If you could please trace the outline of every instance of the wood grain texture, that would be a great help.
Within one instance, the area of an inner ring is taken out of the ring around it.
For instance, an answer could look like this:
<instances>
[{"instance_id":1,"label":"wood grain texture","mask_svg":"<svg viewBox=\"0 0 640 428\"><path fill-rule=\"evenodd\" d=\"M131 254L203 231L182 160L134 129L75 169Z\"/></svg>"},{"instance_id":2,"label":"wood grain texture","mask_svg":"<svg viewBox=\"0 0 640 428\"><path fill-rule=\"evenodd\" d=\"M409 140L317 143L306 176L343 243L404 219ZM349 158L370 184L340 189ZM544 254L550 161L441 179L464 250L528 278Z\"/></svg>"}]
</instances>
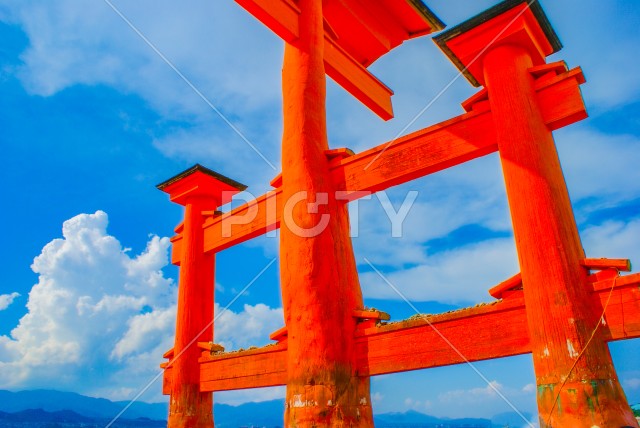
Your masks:
<instances>
[{"instance_id":1,"label":"wood grain texture","mask_svg":"<svg viewBox=\"0 0 640 428\"><path fill-rule=\"evenodd\" d=\"M329 32L324 35L324 62L327 74L343 88L384 120L388 120L393 117L391 98L393 92L373 75L334 39ZM296 4L287 0L236 0L239 4L286 42L293 45L299 44L300 33L299 28L300 10Z\"/></svg>"},{"instance_id":2,"label":"wood grain texture","mask_svg":"<svg viewBox=\"0 0 640 428\"><path fill-rule=\"evenodd\" d=\"M387 325L357 330L355 336L357 346L358 376L371 376L464 363L466 358L469 362L530 353L531 349L526 316L523 292L519 291L502 301L442 314L396 322ZM205 355L200 359L201 369L201 387L203 391L213 391L281 385L286 384L286 359L287 345L286 340L275 345L248 351L220 354L213 356ZM640 337L640 273L617 278L605 316L605 322L600 327L607 342ZM606 303L613 284L610 280L592 284L593 290L590 294L590 301L600 312ZM461 356L438 334L436 329L460 351Z\"/></svg>"},{"instance_id":3,"label":"wood grain texture","mask_svg":"<svg viewBox=\"0 0 640 428\"><path fill-rule=\"evenodd\" d=\"M570 426L574 427L609 426L624 426L635 421L617 377L603 331L595 328L598 322L597 312L588 294L588 272L580 263L585 257L551 130L576 119L565 111L555 110L558 99L575 98L570 91L576 86L558 76L544 79L538 86L556 86L556 95L547 99L537 95L536 81L529 71L535 63L531 50L526 44L501 44L487 51L482 60L491 109L496 126L496 134L503 170L524 288L524 294L538 394L538 407L542 426ZM544 118L543 110L554 110L560 120L547 125ZM572 72L577 84L581 79L579 70Z\"/></svg>"},{"instance_id":4,"label":"wood grain texture","mask_svg":"<svg viewBox=\"0 0 640 428\"><path fill-rule=\"evenodd\" d=\"M419 178L491 153L497 150L493 117L489 110L468 113L380 145L361 153L343 159L330 165L331 175L338 190L344 192L347 199L356 199L363 196L363 192L378 191ZM220 251L266 233L280 226L280 215L283 205L279 188L220 216L210 218L205 223L205 251ZM573 75L564 75L560 81L574 86L571 97L561 99L553 94L559 86L552 84L537 89L538 97L557 100L547 110L543 110L544 121L550 126L569 117L576 119L585 116L585 108L579 92L579 84ZM179 264L182 238L178 235L172 238L172 263ZM224 229L232 232L223 234ZM375 161L367 167L377 157Z\"/></svg>"}]
</instances>

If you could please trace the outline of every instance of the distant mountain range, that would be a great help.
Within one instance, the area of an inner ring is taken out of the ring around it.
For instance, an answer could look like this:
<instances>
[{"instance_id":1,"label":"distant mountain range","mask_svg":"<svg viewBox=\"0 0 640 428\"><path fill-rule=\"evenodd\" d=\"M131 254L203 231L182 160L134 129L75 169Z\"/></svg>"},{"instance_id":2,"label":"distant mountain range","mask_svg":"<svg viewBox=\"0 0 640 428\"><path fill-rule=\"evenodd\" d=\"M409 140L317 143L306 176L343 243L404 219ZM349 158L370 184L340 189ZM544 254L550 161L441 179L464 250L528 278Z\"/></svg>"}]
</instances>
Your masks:
<instances>
[{"instance_id":1,"label":"distant mountain range","mask_svg":"<svg viewBox=\"0 0 640 428\"><path fill-rule=\"evenodd\" d=\"M125 401L115 402L105 399L89 397L74 393L51 390L37 390L14 392L0 390L0 428L33 428L66 427L103 428L129 403ZM414 411L409 411L402 413L390 413L374 415L376 428L495 428L524 426L522 419L516 413L507 413L495 416L492 420L477 418L447 419L434 417ZM281 427L283 423L284 399L263 402L247 403L237 406L214 403L214 415L217 428L257 427ZM144 427L166 427L167 403L153 403L135 402L111 427L115 428ZM528 419L532 415L524 414Z\"/></svg>"},{"instance_id":2,"label":"distant mountain range","mask_svg":"<svg viewBox=\"0 0 640 428\"><path fill-rule=\"evenodd\" d=\"M101 398L88 397L76 393L51 390L34 390L14 392L0 390L0 412L13 413L31 409L39 409L48 412L55 412L70 410L80 415L93 418L113 418L129 403L125 401L115 402ZM125 418L136 419L141 417L159 420L166 420L168 412L167 403L153 403L136 402L126 411Z\"/></svg>"},{"instance_id":3,"label":"distant mountain range","mask_svg":"<svg viewBox=\"0 0 640 428\"><path fill-rule=\"evenodd\" d=\"M12 413L0 412L0 427L6 428L104 428L110 423L111 419L107 419L83 416L72 411L68 410L49 412L39 409L30 409ZM138 418L136 419L121 419L111 426L114 428L160 428L166 427L166 421L156 421L145 418Z\"/></svg>"}]
</instances>

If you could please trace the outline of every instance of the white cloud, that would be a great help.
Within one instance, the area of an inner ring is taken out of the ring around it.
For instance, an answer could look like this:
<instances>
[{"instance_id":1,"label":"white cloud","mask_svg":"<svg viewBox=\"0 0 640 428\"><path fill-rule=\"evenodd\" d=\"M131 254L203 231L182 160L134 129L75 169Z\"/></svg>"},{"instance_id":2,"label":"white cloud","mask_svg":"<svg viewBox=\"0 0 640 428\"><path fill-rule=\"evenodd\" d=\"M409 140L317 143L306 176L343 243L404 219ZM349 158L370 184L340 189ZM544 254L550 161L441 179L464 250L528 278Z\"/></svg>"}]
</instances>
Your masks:
<instances>
[{"instance_id":1,"label":"white cloud","mask_svg":"<svg viewBox=\"0 0 640 428\"><path fill-rule=\"evenodd\" d=\"M9 336L0 336L0 383L11 388L60 388L113 399L128 399L158 373L163 353L172 347L176 306L176 287L172 280L163 275L162 270L168 263L169 239L151 236L144 251L137 255L130 255L115 238L107 233L108 218L106 213L99 211L93 214L79 214L63 224L63 238L50 241L35 259L32 268L38 275L38 280L29 293L27 305L28 313L22 317ZM269 333L283 325L282 310L260 304L253 306L246 304L240 312L225 311L216 322L217 340L232 348L267 343ZM152 389L148 400L160 399L159 386Z\"/></svg>"},{"instance_id":2,"label":"white cloud","mask_svg":"<svg viewBox=\"0 0 640 428\"><path fill-rule=\"evenodd\" d=\"M215 327L215 342L224 346L228 350L263 345L269 342L268 338L269 334L284 326L284 320L282 308L273 309L263 304L258 304L254 306L245 304L241 312L235 312L228 310L222 312L220 307L216 302L215 309L217 319Z\"/></svg>"},{"instance_id":3,"label":"white cloud","mask_svg":"<svg viewBox=\"0 0 640 428\"><path fill-rule=\"evenodd\" d=\"M21 57L24 62L22 78L32 93L49 96L76 84L98 85L105 84L126 92L138 93L153 104L159 111L171 114L188 114L209 112L209 108L151 48L105 2L87 4L79 0L63 0L55 3L28 1L9 1L6 6L13 21L21 25L29 38L29 46ZM203 1L190 2L186 7L167 1L163 2L145 1L131 3L115 1L114 4L127 19L205 94L218 104L244 109L258 108L268 102L278 101L280 94L279 87L268 83L279 79L279 58L273 51L281 50L282 43L274 36L267 36L269 31L236 5L227 3L214 4ZM263 67L257 75L254 67L260 63ZM147 12L154 10L153 20Z\"/></svg>"},{"instance_id":4,"label":"white cloud","mask_svg":"<svg viewBox=\"0 0 640 428\"><path fill-rule=\"evenodd\" d=\"M435 301L457 304L466 304L492 300L486 290L518 272L519 268L515 246L512 238L500 238L460 247L430 256L416 266L404 269L392 269L383 275L410 301ZM640 218L628 222L618 221L611 221L587 228L582 234L584 248L588 257L627 258L636 264L640 262L640 249L637 244L640 233ZM390 299L400 299L397 293L381 278L374 272L367 272L360 275L364 295L369 298ZM404 244L399 241L399 249Z\"/></svg>"},{"instance_id":5,"label":"white cloud","mask_svg":"<svg viewBox=\"0 0 640 428\"><path fill-rule=\"evenodd\" d=\"M455 390L444 392L438 396L439 401L446 403L451 402L456 402L460 403L468 401L476 402L494 398L499 395L497 391L501 392L505 389L498 381L494 380L490 382L490 383L483 387L477 387L466 390Z\"/></svg>"},{"instance_id":6,"label":"white cloud","mask_svg":"<svg viewBox=\"0 0 640 428\"><path fill-rule=\"evenodd\" d=\"M581 126L570 127L557 132L556 137L559 152L571 197L575 202L586 199L590 200L589 205L581 209L595 209L614 206L620 202L640 197L640 138L633 135L616 135L606 134L592 129L585 125Z\"/></svg>"},{"instance_id":7,"label":"white cloud","mask_svg":"<svg viewBox=\"0 0 640 428\"><path fill-rule=\"evenodd\" d=\"M32 268L40 277L29 293L27 305L28 313L22 317L10 337L2 336L1 348L2 383L16 387L45 386L91 388L90 383L83 386L77 384L88 375L96 381L106 381L113 367L109 357L121 337L133 334L126 321L137 316L145 306L153 313L169 307L175 299L175 289L170 279L164 277L161 270L168 262L167 251L170 243L167 238L151 237L144 252L133 258L128 255L117 240L106 232L108 221L106 213L99 211L94 214L81 214L65 222L63 226L63 238L51 241L34 260Z\"/></svg>"},{"instance_id":8,"label":"white cloud","mask_svg":"<svg viewBox=\"0 0 640 428\"><path fill-rule=\"evenodd\" d=\"M425 412L429 411L432 407L432 402L429 400L421 400L410 397L407 397L404 401L404 405L406 409L415 410L413 411ZM372 400L377 401L372 398Z\"/></svg>"},{"instance_id":9,"label":"white cloud","mask_svg":"<svg viewBox=\"0 0 640 428\"><path fill-rule=\"evenodd\" d=\"M16 292L12 292L14 293L0 295L0 311L2 311L8 308L20 294Z\"/></svg>"},{"instance_id":10,"label":"white cloud","mask_svg":"<svg viewBox=\"0 0 640 428\"><path fill-rule=\"evenodd\" d=\"M397 266L426 262L434 253L427 241L445 237L463 226L474 225L495 232L510 232L511 225L498 155L490 155L455 168L422 178L416 181L395 187L387 191L396 212L409 191L418 191L418 197L410 209L403 223L401 238L393 238L391 223L376 196L359 202L357 216L352 208L352 231L357 224L358 235L353 241L359 264L365 256L376 265Z\"/></svg>"},{"instance_id":11,"label":"white cloud","mask_svg":"<svg viewBox=\"0 0 640 428\"><path fill-rule=\"evenodd\" d=\"M131 355L134 355L143 350L153 349L159 343L166 339L167 334L173 330L175 323L176 307L173 305L165 309L153 311L148 313L135 315L128 320L128 329L116 344L111 354L112 357L120 360Z\"/></svg>"},{"instance_id":12,"label":"white cloud","mask_svg":"<svg viewBox=\"0 0 640 428\"><path fill-rule=\"evenodd\" d=\"M29 45L21 55L22 65L18 70L18 76L29 93L44 96L51 96L77 85L108 87L125 94L137 95L164 120L171 121L171 129L155 136L155 144L163 153L176 159L202 162L224 171L240 165L252 165L251 171L261 174L257 177L233 177L252 184L276 173L242 140L195 91L104 2L87 3L80 0L62 0L54 3L34 1L9 1L5 2L6 19L21 26L29 40ZM198 0L185 5L169 1L160 2L144 0L136 3L113 1L115 5L199 91L212 104L276 165L278 160L281 89L279 84L283 43L234 2L209 2ZM211 151L213 146L225 148Z\"/></svg>"},{"instance_id":13,"label":"white cloud","mask_svg":"<svg viewBox=\"0 0 640 428\"><path fill-rule=\"evenodd\" d=\"M481 415L491 416L506 412L510 413L514 412L514 406L524 417L521 426L528 426L526 419L529 415L525 409L535 409L535 387L532 383L520 388L505 385L494 379L487 384L465 389L458 389L446 391L438 394L434 408L438 414L442 414L442 410L454 406L457 410L456 417L477 417Z\"/></svg>"},{"instance_id":14,"label":"white cloud","mask_svg":"<svg viewBox=\"0 0 640 428\"><path fill-rule=\"evenodd\" d=\"M371 399L373 403L381 402L384 398L384 396L382 393L378 392L375 392L371 394Z\"/></svg>"},{"instance_id":15,"label":"white cloud","mask_svg":"<svg viewBox=\"0 0 640 428\"><path fill-rule=\"evenodd\" d=\"M640 247L637 242L640 238L640 219L635 219L627 223L620 221L610 221L600 225L589 228L582 234L585 250L588 257L601 258L599 257L612 258L627 258L637 265L640 261Z\"/></svg>"},{"instance_id":16,"label":"white cloud","mask_svg":"<svg viewBox=\"0 0 640 428\"><path fill-rule=\"evenodd\" d=\"M513 239L509 238L490 240L434 255L425 263L409 269L390 272L384 276L410 301L437 301L445 303L464 304L488 301L492 300L487 291L491 287L508 278L519 271ZM400 300L400 298L392 288L374 272L367 272L360 276L365 297L371 298Z\"/></svg>"}]
</instances>

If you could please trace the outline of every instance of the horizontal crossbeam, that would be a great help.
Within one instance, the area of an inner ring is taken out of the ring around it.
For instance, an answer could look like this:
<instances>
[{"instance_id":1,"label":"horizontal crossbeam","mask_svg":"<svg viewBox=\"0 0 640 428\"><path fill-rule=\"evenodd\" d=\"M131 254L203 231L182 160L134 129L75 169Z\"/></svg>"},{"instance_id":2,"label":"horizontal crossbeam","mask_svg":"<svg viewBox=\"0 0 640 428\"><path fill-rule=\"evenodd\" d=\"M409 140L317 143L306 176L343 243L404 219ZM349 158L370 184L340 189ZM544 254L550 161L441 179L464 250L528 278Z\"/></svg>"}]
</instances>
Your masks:
<instances>
[{"instance_id":1,"label":"horizontal crossbeam","mask_svg":"<svg viewBox=\"0 0 640 428\"><path fill-rule=\"evenodd\" d=\"M383 119L387 120L393 117L391 98L393 92L341 47L327 34L325 38L324 53L325 51L324 61L327 74L342 87ZM286 42L294 45L299 35L299 17L300 11L294 3L288 0L235 0L239 4Z\"/></svg>"},{"instance_id":2,"label":"horizontal crossbeam","mask_svg":"<svg viewBox=\"0 0 640 428\"><path fill-rule=\"evenodd\" d=\"M330 165L332 175L336 188L344 192L344 197L350 200L360 198L368 192L375 192L428 175L491 153L497 150L494 125L488 102L481 93L463 104L468 112L462 115L386 143L352 156L333 158ZM220 251L278 228L280 221L279 215L282 211L281 191L277 189L227 213L211 217L205 223L205 251ZM536 87L545 122L552 130L587 116L580 92L579 85L583 80L578 68L539 83ZM173 250L172 263L179 264L181 249L181 239L179 235L172 239Z\"/></svg>"},{"instance_id":3,"label":"horizontal crossbeam","mask_svg":"<svg viewBox=\"0 0 640 428\"><path fill-rule=\"evenodd\" d=\"M359 329L355 337L358 357L357 369L359 376L372 376L510 356L529 353L530 347L524 300L521 290L500 301L439 315L432 315L379 326ZM201 390L206 391L216 391L284 385L287 379L286 359L287 339L278 344L247 351L218 354L204 353L201 359ZM599 281L593 284L593 304L597 312L601 312L608 301L604 322L601 326L606 340L611 341L640 337L640 273ZM169 391L171 372L170 368L165 371L165 392Z\"/></svg>"}]
</instances>

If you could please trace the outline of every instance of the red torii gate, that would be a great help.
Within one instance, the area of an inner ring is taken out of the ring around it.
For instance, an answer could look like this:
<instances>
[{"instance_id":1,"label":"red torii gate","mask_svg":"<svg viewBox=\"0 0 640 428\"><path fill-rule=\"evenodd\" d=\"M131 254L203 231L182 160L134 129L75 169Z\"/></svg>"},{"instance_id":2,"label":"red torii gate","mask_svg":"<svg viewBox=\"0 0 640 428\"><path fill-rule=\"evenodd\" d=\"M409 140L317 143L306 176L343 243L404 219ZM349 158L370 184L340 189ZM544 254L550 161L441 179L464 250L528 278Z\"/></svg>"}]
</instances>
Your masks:
<instances>
[{"instance_id":1,"label":"red torii gate","mask_svg":"<svg viewBox=\"0 0 640 428\"><path fill-rule=\"evenodd\" d=\"M442 25L420 1L380 0L364 7L358 0L236 0L287 42L283 72L284 120L282 174L271 183L277 189L227 213L214 211L245 186L198 165L158 186L186 208L184 222L176 228L171 261L180 266L178 309L175 346L166 356L163 392L171 395L169 427L213 427L211 392L287 384L285 426L373 426L369 385L369 376L528 353L533 353L541 425L550 427L637 426L611 363L607 342L640 336L640 274L618 277L619 271L631 270L627 260L589 259L584 256L551 131L587 117L579 87L584 81L580 68L569 70L563 62L546 64L545 58L562 47L537 1L509 0L436 37L436 42L473 84L485 87L462 105L467 113L359 154L328 148L325 121L325 72L385 120L391 117L390 91L364 68L407 38L441 29ZM345 202L497 151L501 158L522 273L489 290L497 300L487 305L385 325L377 322L388 315L364 310L350 239ZM276 345L226 354L213 344L213 274L215 253L276 228L281 227L281 282L286 327L271 335ZM329 221L322 230L310 232L328 214ZM344 200L335 199L337 191L346 196Z\"/></svg>"}]
</instances>

